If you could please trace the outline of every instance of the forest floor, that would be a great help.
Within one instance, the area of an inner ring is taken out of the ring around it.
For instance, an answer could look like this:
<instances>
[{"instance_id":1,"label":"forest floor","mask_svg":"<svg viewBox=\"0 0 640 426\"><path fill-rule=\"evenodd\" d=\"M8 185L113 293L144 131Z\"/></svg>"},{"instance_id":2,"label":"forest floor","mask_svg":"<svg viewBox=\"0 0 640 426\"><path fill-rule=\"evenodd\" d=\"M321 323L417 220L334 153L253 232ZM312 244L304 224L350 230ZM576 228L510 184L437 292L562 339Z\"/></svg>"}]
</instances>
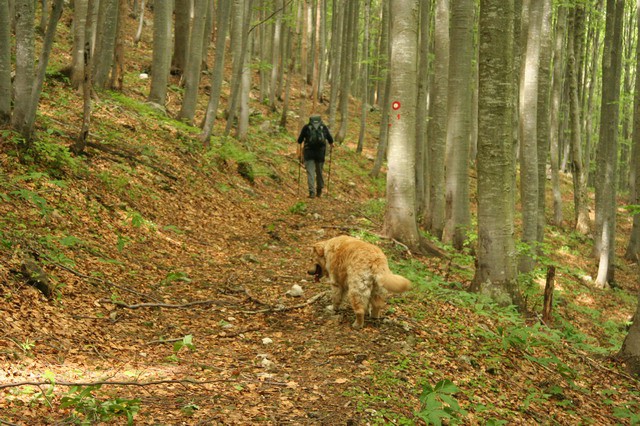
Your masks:
<instances>
[{"instance_id":1,"label":"forest floor","mask_svg":"<svg viewBox=\"0 0 640 426\"><path fill-rule=\"evenodd\" d=\"M357 124L353 120L346 143L334 149L327 196L308 200L295 154L295 137L309 110L300 91L293 91L293 115L284 133L273 124L279 116L256 104L249 138L243 143L216 137L206 153L196 138L198 130L158 114L142 103L145 92L134 70L125 79L126 95L104 92L94 105L92 144L80 159L65 150L79 128L80 97L54 76L48 80L33 158L18 162L12 133L1 131L0 165L0 424L127 423L127 415L134 424L317 424L321 425L420 424L448 419L449 424L637 424L640 420L640 388L614 356L624 338L640 287L635 266L619 259L617 266L618 289L596 291L584 276L595 273L590 240L564 229L549 227L547 250L537 274L527 282L528 314L498 307L466 290L473 276L473 255L443 247L448 256L439 259L409 252L401 245L382 237L384 180L369 177L380 113L370 114L365 155L354 153ZM352 330L353 314L349 309L339 315L326 311L328 285L309 276L311 244L341 234L356 235L381 246L390 258L392 269L413 280L412 291L390 299L384 321L366 322L362 330ZM545 265L557 266L553 326L541 325L539 316ZM57 288L51 301L25 282L21 267L31 256ZM631 222L621 209L619 245L621 252ZM305 293L297 298L287 293L297 283ZM567 191L565 217L571 218L570 195Z\"/></svg>"}]
</instances>

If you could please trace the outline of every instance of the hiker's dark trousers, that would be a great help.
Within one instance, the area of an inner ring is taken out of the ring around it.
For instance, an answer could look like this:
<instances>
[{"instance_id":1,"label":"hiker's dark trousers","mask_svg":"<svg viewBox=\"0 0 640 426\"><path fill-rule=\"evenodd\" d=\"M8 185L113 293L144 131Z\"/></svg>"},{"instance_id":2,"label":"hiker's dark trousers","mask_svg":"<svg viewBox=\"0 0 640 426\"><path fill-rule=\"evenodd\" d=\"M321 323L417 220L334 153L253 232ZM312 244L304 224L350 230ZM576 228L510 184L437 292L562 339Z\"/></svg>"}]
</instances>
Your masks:
<instances>
[{"instance_id":1,"label":"hiker's dark trousers","mask_svg":"<svg viewBox=\"0 0 640 426\"><path fill-rule=\"evenodd\" d=\"M320 161L311 159L304 162L307 173L307 181L308 185L309 195L313 196L317 194L319 195L324 187L324 182L322 174L323 169L324 161Z\"/></svg>"}]
</instances>

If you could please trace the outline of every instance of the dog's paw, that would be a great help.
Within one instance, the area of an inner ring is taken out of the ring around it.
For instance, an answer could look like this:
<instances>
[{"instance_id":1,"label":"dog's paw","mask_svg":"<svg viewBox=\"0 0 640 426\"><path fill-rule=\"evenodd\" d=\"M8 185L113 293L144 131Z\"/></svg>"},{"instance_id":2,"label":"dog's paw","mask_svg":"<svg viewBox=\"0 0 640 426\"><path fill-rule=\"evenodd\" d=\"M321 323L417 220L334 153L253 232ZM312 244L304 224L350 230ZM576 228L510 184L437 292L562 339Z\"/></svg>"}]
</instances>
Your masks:
<instances>
[{"instance_id":1,"label":"dog's paw","mask_svg":"<svg viewBox=\"0 0 640 426\"><path fill-rule=\"evenodd\" d=\"M325 307L325 311L330 314L335 314L336 312L336 310L333 305L328 305Z\"/></svg>"},{"instance_id":2,"label":"dog's paw","mask_svg":"<svg viewBox=\"0 0 640 426\"><path fill-rule=\"evenodd\" d=\"M352 328L357 330L363 328L363 323L359 323L357 319L352 325Z\"/></svg>"}]
</instances>

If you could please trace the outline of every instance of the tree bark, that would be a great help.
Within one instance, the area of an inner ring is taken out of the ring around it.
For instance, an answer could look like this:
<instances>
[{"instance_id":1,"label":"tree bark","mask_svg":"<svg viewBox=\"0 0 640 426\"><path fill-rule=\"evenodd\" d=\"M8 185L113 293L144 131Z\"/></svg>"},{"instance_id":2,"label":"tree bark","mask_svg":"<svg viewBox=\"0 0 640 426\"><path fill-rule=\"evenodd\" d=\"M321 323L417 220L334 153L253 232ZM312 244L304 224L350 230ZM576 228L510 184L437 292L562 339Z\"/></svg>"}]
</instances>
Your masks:
<instances>
[{"instance_id":1,"label":"tree bark","mask_svg":"<svg viewBox=\"0 0 640 426\"><path fill-rule=\"evenodd\" d=\"M0 125L10 122L11 116L12 87L11 76L12 67L11 62L11 20L9 16L10 10L8 0L0 0Z\"/></svg>"},{"instance_id":2,"label":"tree bark","mask_svg":"<svg viewBox=\"0 0 640 426\"><path fill-rule=\"evenodd\" d=\"M387 202L384 228L387 235L404 243L411 249L417 249L421 246L416 217L415 192L415 119L417 76L417 21L418 5L417 0L390 0L391 22L390 38L391 42L391 86L390 90L392 99L402 100L402 119L393 124L389 130L387 189Z\"/></svg>"},{"instance_id":3,"label":"tree bark","mask_svg":"<svg viewBox=\"0 0 640 426\"><path fill-rule=\"evenodd\" d=\"M12 127L19 132L22 133L28 113L30 96L34 81L35 43L34 25L35 13L33 0L16 0L16 6L15 23L16 21L15 36L16 40L15 67L16 72L14 82L14 108L12 118Z\"/></svg>"},{"instance_id":4,"label":"tree bark","mask_svg":"<svg viewBox=\"0 0 640 426\"><path fill-rule=\"evenodd\" d=\"M521 255L520 262L520 271L526 273L532 271L535 265L534 259L537 248L538 224L538 195L539 191L538 172L537 130L538 108L538 89L540 58L540 36L543 12L543 1L532 0L528 8L529 23L526 27L526 48L522 62L521 60L519 115L520 167L520 195L522 210L522 242L526 249Z\"/></svg>"},{"instance_id":5,"label":"tree bark","mask_svg":"<svg viewBox=\"0 0 640 426\"><path fill-rule=\"evenodd\" d=\"M185 70L187 59L187 55L189 51L190 18L193 0L175 0L175 28L174 45L172 63L172 69L177 74L182 74Z\"/></svg>"},{"instance_id":6,"label":"tree bark","mask_svg":"<svg viewBox=\"0 0 640 426\"><path fill-rule=\"evenodd\" d=\"M419 46L418 85L416 113L416 195L417 213L419 218L424 218L424 214L429 208L429 180L427 131L428 115L428 98L429 64L430 27L431 15L430 0L420 0L419 5L420 9Z\"/></svg>"},{"instance_id":7,"label":"tree bark","mask_svg":"<svg viewBox=\"0 0 640 426\"><path fill-rule=\"evenodd\" d=\"M514 86L513 67L514 0L480 0L479 30L478 151L477 165L478 173L478 239L477 266L472 289L488 296L502 305L521 304L521 297L517 287L517 257L514 238L515 194L515 160L514 155L512 106Z\"/></svg>"},{"instance_id":8,"label":"tree bark","mask_svg":"<svg viewBox=\"0 0 640 426\"><path fill-rule=\"evenodd\" d=\"M558 227L562 226L563 219L562 208L562 196L560 188L560 178L559 174L560 160L560 127L559 123L560 117L560 107L563 86L562 75L564 56L564 40L566 28L567 7L559 7L557 16L555 32L555 42L553 55L553 71L551 97L550 127L549 129L550 151L551 182L553 198L553 224Z\"/></svg>"},{"instance_id":9,"label":"tree bark","mask_svg":"<svg viewBox=\"0 0 640 426\"><path fill-rule=\"evenodd\" d=\"M449 68L449 0L436 0L435 20L434 73L434 81L431 87L431 99L429 129L429 149L430 197L429 208L425 213L425 223L430 233L441 240L445 222L445 171L446 133L447 95Z\"/></svg>"},{"instance_id":10,"label":"tree bark","mask_svg":"<svg viewBox=\"0 0 640 426\"><path fill-rule=\"evenodd\" d=\"M77 0L74 2L73 17L73 46L71 70L71 83L73 88L80 89L83 81L84 81L84 58L85 38L86 22L88 11L88 0Z\"/></svg>"},{"instance_id":11,"label":"tree bark","mask_svg":"<svg viewBox=\"0 0 640 426\"><path fill-rule=\"evenodd\" d=\"M632 323L628 333L622 345L619 355L621 359L625 362L627 371L636 376L640 376L640 297L639 297L636 311L633 317Z\"/></svg>"},{"instance_id":12,"label":"tree bark","mask_svg":"<svg viewBox=\"0 0 640 426\"><path fill-rule=\"evenodd\" d=\"M166 101L167 90L167 86L169 78L171 62L172 30L173 0L167 0L158 2L154 4L153 42L152 63L150 95L149 93L148 101L159 105L164 109Z\"/></svg>"},{"instance_id":13,"label":"tree bark","mask_svg":"<svg viewBox=\"0 0 640 426\"><path fill-rule=\"evenodd\" d=\"M469 134L471 127L471 108L473 73L473 58L474 0L458 0L452 4L450 28L450 59L447 100L446 151L445 208L446 218L442 241L453 245L458 250L462 250L471 222L469 191Z\"/></svg>"},{"instance_id":14,"label":"tree bark","mask_svg":"<svg viewBox=\"0 0 640 426\"><path fill-rule=\"evenodd\" d=\"M220 96L224 70L225 42L228 30L231 7L231 0L220 0L218 5L216 46L213 71L211 77L211 82L210 97L203 125L203 129L199 139L204 143L205 147L208 147L213 129L213 125L216 117Z\"/></svg>"},{"instance_id":15,"label":"tree bark","mask_svg":"<svg viewBox=\"0 0 640 426\"><path fill-rule=\"evenodd\" d=\"M633 145L631 162L632 162L631 169L634 173L632 197L630 201L632 205L640 205L640 42L636 42L636 54L635 87L634 97L633 132L632 141ZM628 244L626 249L625 258L629 260L636 261L640 260L640 214L633 214L633 224ZM637 31L636 40L640 40L640 0L637 0Z\"/></svg>"},{"instance_id":16,"label":"tree bark","mask_svg":"<svg viewBox=\"0 0 640 426\"><path fill-rule=\"evenodd\" d=\"M360 98L361 102L361 115L360 130L356 152L361 153L364 147L365 132L366 128L367 108L367 99L369 79L368 67L369 49L369 20L371 5L371 0L365 0L364 34L363 47L363 57L365 60L363 64L362 83Z\"/></svg>"},{"instance_id":17,"label":"tree bark","mask_svg":"<svg viewBox=\"0 0 640 426\"><path fill-rule=\"evenodd\" d=\"M186 65L184 69L184 75L185 89L181 109L178 115L179 119L189 122L193 121L197 105L201 72L202 58L202 46L204 35L207 5L208 0L195 0L194 9L194 15L189 42L189 51L187 57Z\"/></svg>"},{"instance_id":18,"label":"tree bark","mask_svg":"<svg viewBox=\"0 0 640 426\"><path fill-rule=\"evenodd\" d=\"M95 49L93 54L94 58L93 80L94 86L99 89L103 89L107 88L109 73L111 69L114 57L118 16L118 0L101 0L99 4L98 26L97 24L98 31Z\"/></svg>"},{"instance_id":19,"label":"tree bark","mask_svg":"<svg viewBox=\"0 0 640 426\"><path fill-rule=\"evenodd\" d=\"M601 120L596 162L597 166L596 171L595 205L596 221L595 246L596 256L599 260L598 273L595 282L596 287L603 288L614 280L615 237L616 211L616 174L617 164L619 109L620 88L622 31L624 11L624 0L607 0L605 38L602 65L602 78L603 82L601 108Z\"/></svg>"}]
</instances>

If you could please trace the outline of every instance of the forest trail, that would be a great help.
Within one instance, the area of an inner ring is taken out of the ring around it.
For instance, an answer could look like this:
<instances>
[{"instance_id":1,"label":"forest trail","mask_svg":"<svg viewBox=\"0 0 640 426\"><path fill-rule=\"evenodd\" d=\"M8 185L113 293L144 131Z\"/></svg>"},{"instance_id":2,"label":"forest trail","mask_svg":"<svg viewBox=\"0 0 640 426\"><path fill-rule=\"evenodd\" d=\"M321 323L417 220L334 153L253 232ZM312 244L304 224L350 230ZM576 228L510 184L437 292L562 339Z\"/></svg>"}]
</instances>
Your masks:
<instances>
[{"instance_id":1,"label":"forest trail","mask_svg":"<svg viewBox=\"0 0 640 426\"><path fill-rule=\"evenodd\" d=\"M373 366L386 364L411 347L416 333L407 333L401 307L382 324L369 324L361 331L351 330L352 312L347 310L343 317L325 312L327 283L315 283L308 274L312 243L357 229L369 221L358 212L360 202L355 183L342 181L334 164L332 194L323 198L297 200L297 181L276 183L276 191L259 182L252 186L238 178L231 197L210 185L191 185L167 190L164 197L153 196L128 199L114 209L112 194L86 191L85 212L76 211L74 235L79 241L72 267L53 260L47 270L62 285L60 301L47 303L35 289L27 287L11 295L11 303L3 305L2 325L8 336L14 336L13 356L1 355L3 382L42 381L45 370L59 383L134 382L162 382L143 386L103 386L104 393L122 398L140 398L143 409L136 415L136 424L243 424L261 422L276 424L360 424L362 419L349 392L367 387ZM44 400L6 420L35 424L61 421L70 413L66 410L49 409ZM110 231L97 236L90 226L90 215L105 216L100 220ZM295 283L304 289L303 297L292 297L286 294ZM7 398L5 414L20 406L19 399ZM21 353L23 336L34 345ZM133 227L135 237L123 235ZM295 166L289 165L290 175L295 176Z\"/></svg>"}]
</instances>

